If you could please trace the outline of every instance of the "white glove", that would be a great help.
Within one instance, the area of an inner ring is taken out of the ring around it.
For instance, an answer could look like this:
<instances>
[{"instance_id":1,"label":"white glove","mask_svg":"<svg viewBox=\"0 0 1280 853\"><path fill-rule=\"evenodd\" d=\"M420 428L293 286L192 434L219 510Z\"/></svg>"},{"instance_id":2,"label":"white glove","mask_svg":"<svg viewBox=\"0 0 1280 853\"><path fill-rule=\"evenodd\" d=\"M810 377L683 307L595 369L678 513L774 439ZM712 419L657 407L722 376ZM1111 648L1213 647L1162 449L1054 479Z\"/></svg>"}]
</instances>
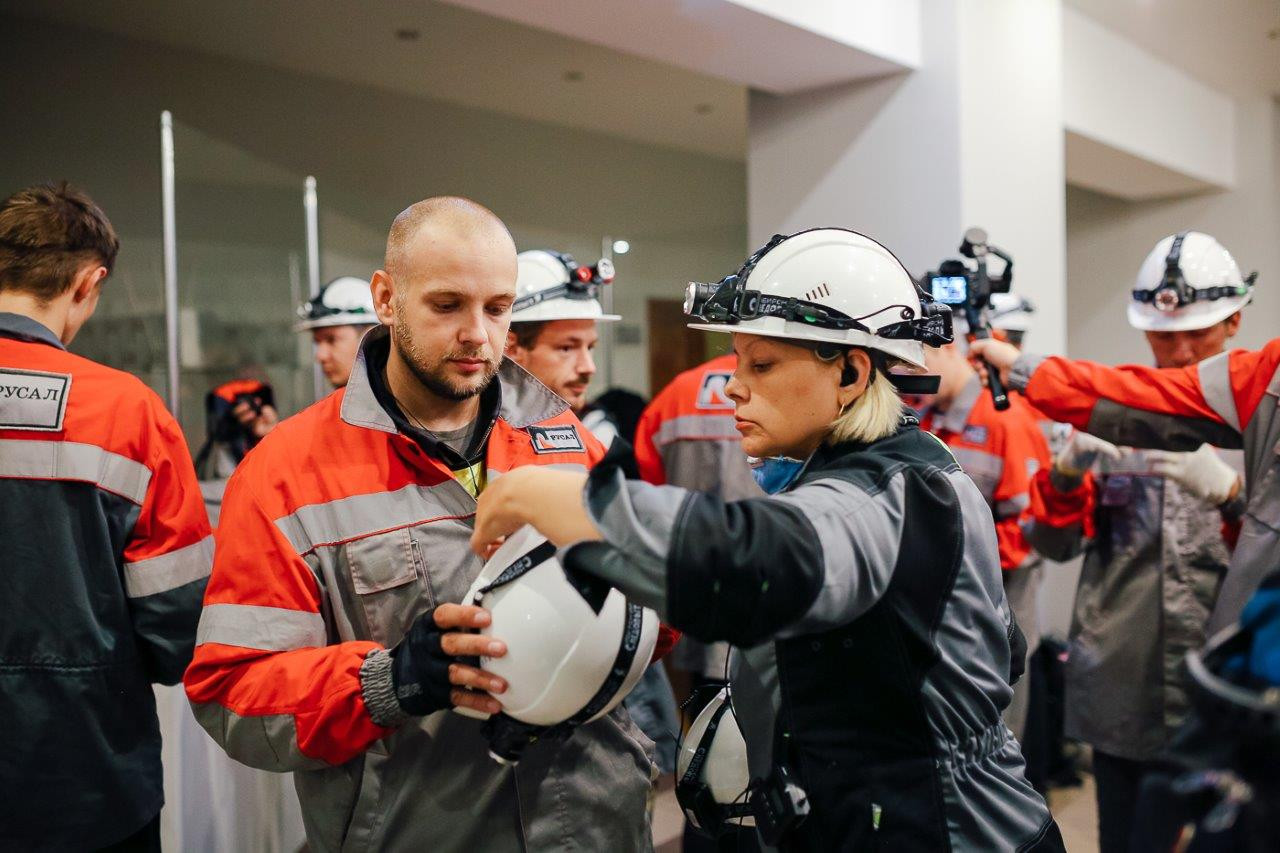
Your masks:
<instances>
[{"instance_id":1,"label":"white glove","mask_svg":"<svg viewBox=\"0 0 1280 853\"><path fill-rule=\"evenodd\" d=\"M1239 473L1221 460L1211 446L1205 444L1193 453L1182 453L1156 450L1146 451L1146 456L1151 462L1153 471L1176 482L1193 495L1215 506L1219 506L1229 500L1237 490L1237 485L1240 480Z\"/></svg>"},{"instance_id":2,"label":"white glove","mask_svg":"<svg viewBox=\"0 0 1280 853\"><path fill-rule=\"evenodd\" d=\"M1106 441L1076 429L1072 434L1066 445L1054 461L1054 467L1060 473L1069 477L1082 477L1101 457L1116 461L1122 459L1122 451L1116 446Z\"/></svg>"}]
</instances>

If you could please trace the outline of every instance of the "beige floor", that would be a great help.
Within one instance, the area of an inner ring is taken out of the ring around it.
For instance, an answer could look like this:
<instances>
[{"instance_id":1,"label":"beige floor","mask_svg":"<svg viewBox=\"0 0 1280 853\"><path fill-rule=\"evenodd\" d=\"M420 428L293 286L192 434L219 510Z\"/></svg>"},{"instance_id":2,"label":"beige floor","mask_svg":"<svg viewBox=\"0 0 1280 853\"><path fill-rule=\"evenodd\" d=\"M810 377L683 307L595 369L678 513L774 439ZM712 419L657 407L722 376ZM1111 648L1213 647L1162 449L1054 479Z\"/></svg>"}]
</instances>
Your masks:
<instances>
[{"instance_id":1,"label":"beige floor","mask_svg":"<svg viewBox=\"0 0 1280 853\"><path fill-rule=\"evenodd\" d=\"M1084 774L1084 785L1074 788L1054 789L1050 796L1050 805L1061 830L1067 850L1071 853L1094 853L1098 850L1096 834L1096 806L1092 776ZM656 798L653 825L655 853L679 853L683 819L670 781L666 781Z\"/></svg>"}]
</instances>

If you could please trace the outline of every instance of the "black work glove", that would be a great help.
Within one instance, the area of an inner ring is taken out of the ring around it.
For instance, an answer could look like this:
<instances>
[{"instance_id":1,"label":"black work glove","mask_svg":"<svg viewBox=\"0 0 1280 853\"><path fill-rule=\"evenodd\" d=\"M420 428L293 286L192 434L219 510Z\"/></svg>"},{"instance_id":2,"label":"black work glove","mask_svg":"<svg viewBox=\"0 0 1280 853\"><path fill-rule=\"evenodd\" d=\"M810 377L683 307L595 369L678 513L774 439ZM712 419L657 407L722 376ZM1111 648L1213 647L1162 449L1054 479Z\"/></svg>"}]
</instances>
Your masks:
<instances>
[{"instance_id":1,"label":"black work glove","mask_svg":"<svg viewBox=\"0 0 1280 853\"><path fill-rule=\"evenodd\" d=\"M461 660L442 651L441 639L445 631L436 624L434 607L418 617L399 644L389 651L392 657L391 674L395 695L402 710L409 715L426 715L452 706L449 666Z\"/></svg>"}]
</instances>

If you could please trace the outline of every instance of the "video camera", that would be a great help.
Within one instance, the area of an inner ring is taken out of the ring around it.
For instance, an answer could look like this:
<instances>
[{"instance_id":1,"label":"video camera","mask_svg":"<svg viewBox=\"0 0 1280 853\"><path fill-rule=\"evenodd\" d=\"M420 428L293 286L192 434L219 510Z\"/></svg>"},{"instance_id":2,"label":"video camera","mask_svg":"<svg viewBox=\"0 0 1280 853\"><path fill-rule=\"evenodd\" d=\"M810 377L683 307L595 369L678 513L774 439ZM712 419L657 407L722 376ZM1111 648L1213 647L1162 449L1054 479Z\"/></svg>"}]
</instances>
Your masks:
<instances>
[{"instance_id":1,"label":"video camera","mask_svg":"<svg viewBox=\"0 0 1280 853\"><path fill-rule=\"evenodd\" d=\"M987 315L991 293L1009 293L1013 274L1013 259L1009 254L989 243L986 230L974 226L965 232L959 251L962 255L975 261L974 269L961 260L949 259L942 262L937 270L926 273L922 286L935 300L952 306L955 311L962 312L969 328L968 340L991 338L991 330ZM988 382L996 410L1002 410L1009 408L1008 395L996 371L988 366ZM988 274L987 263L990 254L1000 258L1006 263L1002 275L994 279Z\"/></svg>"}]
</instances>

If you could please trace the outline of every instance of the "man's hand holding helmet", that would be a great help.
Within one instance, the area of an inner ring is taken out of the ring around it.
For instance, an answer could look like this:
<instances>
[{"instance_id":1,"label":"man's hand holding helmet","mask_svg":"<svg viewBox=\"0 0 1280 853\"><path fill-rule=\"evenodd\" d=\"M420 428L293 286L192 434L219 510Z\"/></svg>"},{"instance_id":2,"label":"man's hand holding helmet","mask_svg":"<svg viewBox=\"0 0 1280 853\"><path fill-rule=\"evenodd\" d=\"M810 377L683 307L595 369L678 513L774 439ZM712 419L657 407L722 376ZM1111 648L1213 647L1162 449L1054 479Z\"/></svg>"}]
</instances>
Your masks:
<instances>
[{"instance_id":1,"label":"man's hand holding helmet","mask_svg":"<svg viewBox=\"0 0 1280 853\"><path fill-rule=\"evenodd\" d=\"M470 605L442 604L419 616L399 644L390 650L392 680L397 701L406 715L421 716L454 706L491 714L501 712L501 705L490 694L506 691L506 682L497 676L462 662L463 658L502 657L507 653L505 644L492 638L453 629L476 629L489 625L490 615L485 609Z\"/></svg>"}]
</instances>

